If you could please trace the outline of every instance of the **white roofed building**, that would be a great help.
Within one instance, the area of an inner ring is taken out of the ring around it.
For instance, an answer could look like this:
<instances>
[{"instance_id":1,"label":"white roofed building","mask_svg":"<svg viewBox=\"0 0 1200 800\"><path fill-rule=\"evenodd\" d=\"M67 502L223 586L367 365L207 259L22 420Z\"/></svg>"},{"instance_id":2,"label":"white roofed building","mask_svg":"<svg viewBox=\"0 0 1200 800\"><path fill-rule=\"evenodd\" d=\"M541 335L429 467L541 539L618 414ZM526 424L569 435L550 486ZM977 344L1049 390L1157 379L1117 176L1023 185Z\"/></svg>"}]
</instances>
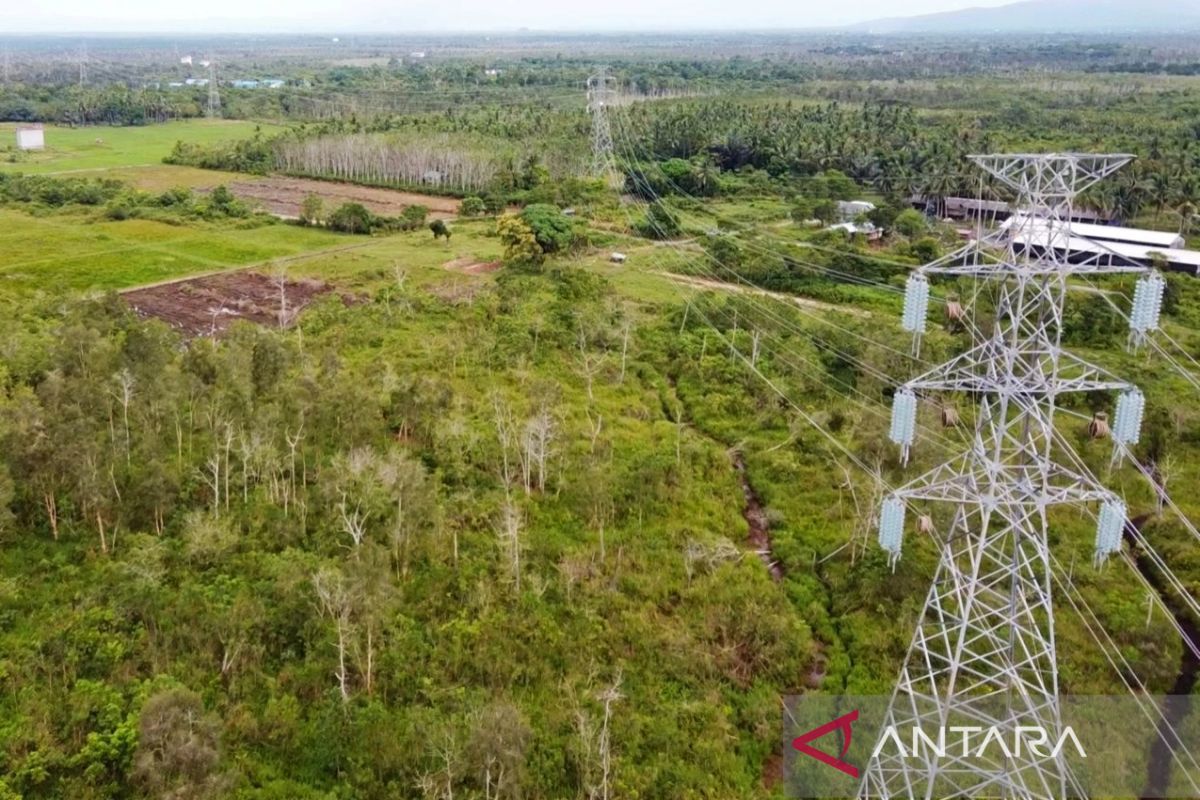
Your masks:
<instances>
[{"instance_id":1,"label":"white roofed building","mask_svg":"<svg viewBox=\"0 0 1200 800\"><path fill-rule=\"evenodd\" d=\"M1122 243L1169 249L1183 249L1186 243L1184 237L1176 233L1134 228L1077 222L1071 222L1071 234L1097 241ZM1000 227L1006 230L1018 225L1025 226L1025 215L1017 215L1005 221Z\"/></svg>"},{"instance_id":2,"label":"white roofed building","mask_svg":"<svg viewBox=\"0 0 1200 800\"><path fill-rule=\"evenodd\" d=\"M1066 253L1072 262L1093 262L1100 265L1128 265L1133 263L1149 267L1160 258L1170 270L1200 275L1200 251L1184 249L1184 239L1175 234L1110 226L1071 223L1069 230L1064 227L1053 228L1048 220L1019 215L1007 221L1001 228L1009 233L1015 245L1041 250L1054 249ZM1098 234L1125 238L1102 239Z\"/></svg>"},{"instance_id":3,"label":"white roofed building","mask_svg":"<svg viewBox=\"0 0 1200 800\"><path fill-rule=\"evenodd\" d=\"M838 201L837 206L838 212L842 220L847 221L851 221L862 215L872 211L876 208L875 204L868 201L860 200L855 201Z\"/></svg>"},{"instance_id":4,"label":"white roofed building","mask_svg":"<svg viewBox=\"0 0 1200 800\"><path fill-rule=\"evenodd\" d=\"M16 129L16 136L17 148L24 151L33 150L43 150L45 147L45 141L44 126L41 124L32 124L28 125L18 125Z\"/></svg>"}]
</instances>

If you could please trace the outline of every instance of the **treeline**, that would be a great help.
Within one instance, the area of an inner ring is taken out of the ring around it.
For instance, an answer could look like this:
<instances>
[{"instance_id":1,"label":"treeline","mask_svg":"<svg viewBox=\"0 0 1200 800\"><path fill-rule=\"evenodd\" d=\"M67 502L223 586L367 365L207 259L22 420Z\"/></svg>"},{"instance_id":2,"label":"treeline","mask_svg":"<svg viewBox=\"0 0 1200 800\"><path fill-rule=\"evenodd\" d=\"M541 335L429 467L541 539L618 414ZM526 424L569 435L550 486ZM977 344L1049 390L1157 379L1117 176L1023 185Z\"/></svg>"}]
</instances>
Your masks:
<instances>
[{"instance_id":1,"label":"treeline","mask_svg":"<svg viewBox=\"0 0 1200 800\"><path fill-rule=\"evenodd\" d=\"M153 89L132 89L122 85L107 85L102 87L56 86L10 84L0 87L0 121L17 122L50 122L68 125L116 125L127 126L166 122L170 120L201 116L204 112L203 99L193 90L170 92Z\"/></svg>"},{"instance_id":2,"label":"treeline","mask_svg":"<svg viewBox=\"0 0 1200 800\"><path fill-rule=\"evenodd\" d=\"M254 212L221 184L202 196L187 188L178 187L158 192L140 191L121 180L0 173L0 205L15 204L28 210L40 208L59 209L73 206L94 207L108 219L117 220L142 217L168 222L191 220L244 219L253 224L270 224L276 221L273 216Z\"/></svg>"},{"instance_id":3,"label":"treeline","mask_svg":"<svg viewBox=\"0 0 1200 800\"><path fill-rule=\"evenodd\" d=\"M415 141L400 141L377 135L362 134L337 137L328 136L298 140L281 140L276 144L275 157L277 169L290 174L311 175L361 182L405 184L450 190L456 192L477 192L492 188L501 164L493 154L466 148L446 138Z\"/></svg>"},{"instance_id":4,"label":"treeline","mask_svg":"<svg viewBox=\"0 0 1200 800\"><path fill-rule=\"evenodd\" d=\"M956 115L933 115L901 104L876 102L853 108L835 103L816 105L787 102L746 102L707 100L630 107L616 144L631 176L631 187L651 190L656 195L678 193L702 196L720 188L723 175L757 171L800 187L834 170L883 194L903 198L922 196L937 206L945 197L983 195L1004 200L1008 191L972 168L967 155L1023 147L1072 149L1076 135L1093 141L1106 141L1112 151L1140 153L1143 157L1112 180L1099 183L1082 201L1107 215L1126 221L1153 210L1156 221L1169 209L1186 232L1192 227L1200 199L1200 127L1175 115L1169 124L1159 125L1160 101L1144 100L1156 112L1149 115L1130 100L1120 111L1147 134L1139 139L1129 128L1107 129L1102 115L1072 117L1071 125L1058 135L1043 129L1053 127L1051 113L1026 103L1010 113L997 112L981 121L967 112Z\"/></svg>"}]
</instances>

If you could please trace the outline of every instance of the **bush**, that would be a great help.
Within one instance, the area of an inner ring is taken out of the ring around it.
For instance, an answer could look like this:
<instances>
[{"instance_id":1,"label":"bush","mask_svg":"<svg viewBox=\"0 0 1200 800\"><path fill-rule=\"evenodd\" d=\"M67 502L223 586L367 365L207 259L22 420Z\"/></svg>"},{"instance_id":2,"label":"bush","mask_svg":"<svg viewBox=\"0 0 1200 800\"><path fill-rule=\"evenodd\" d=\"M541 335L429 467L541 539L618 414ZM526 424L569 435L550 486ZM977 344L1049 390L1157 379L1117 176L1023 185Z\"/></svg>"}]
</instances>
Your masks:
<instances>
[{"instance_id":1,"label":"bush","mask_svg":"<svg viewBox=\"0 0 1200 800\"><path fill-rule=\"evenodd\" d=\"M570 221L557 206L546 204L533 204L525 208L519 216L527 224L544 254L551 254L569 249L574 241L574 230Z\"/></svg>"},{"instance_id":2,"label":"bush","mask_svg":"<svg viewBox=\"0 0 1200 800\"><path fill-rule=\"evenodd\" d=\"M329 217L327 221L328 227L336 231L353 234L370 234L376 225L376 218L366 207L358 203L350 202L339 206Z\"/></svg>"},{"instance_id":3,"label":"bush","mask_svg":"<svg viewBox=\"0 0 1200 800\"><path fill-rule=\"evenodd\" d=\"M430 210L424 205L417 204L406 207L400 215L400 227L404 230L415 230L424 224Z\"/></svg>"},{"instance_id":4,"label":"bush","mask_svg":"<svg viewBox=\"0 0 1200 800\"><path fill-rule=\"evenodd\" d=\"M646 213L642 221L637 224L637 230L640 235L654 239L668 239L678 236L680 232L680 225L678 219L672 211L660 201L655 201L647 205Z\"/></svg>"},{"instance_id":5,"label":"bush","mask_svg":"<svg viewBox=\"0 0 1200 800\"><path fill-rule=\"evenodd\" d=\"M908 209L899 213L896 217L893 223L894 228L900 233L908 237L913 237L918 236L928 229L928 224L924 215L920 212L914 209Z\"/></svg>"},{"instance_id":6,"label":"bush","mask_svg":"<svg viewBox=\"0 0 1200 800\"><path fill-rule=\"evenodd\" d=\"M487 208L484 200L477 196L468 196L462 202L460 208L461 215L466 216L480 216L486 212Z\"/></svg>"},{"instance_id":7,"label":"bush","mask_svg":"<svg viewBox=\"0 0 1200 800\"><path fill-rule=\"evenodd\" d=\"M926 263L936 260L941 254L941 248L937 240L931 237L925 237L918 240L912 244L912 251L913 255L923 262Z\"/></svg>"},{"instance_id":8,"label":"bush","mask_svg":"<svg viewBox=\"0 0 1200 800\"><path fill-rule=\"evenodd\" d=\"M203 214L208 219L218 218L247 217L250 213L249 208L235 197L225 185L219 185L209 194Z\"/></svg>"},{"instance_id":9,"label":"bush","mask_svg":"<svg viewBox=\"0 0 1200 800\"><path fill-rule=\"evenodd\" d=\"M302 224L307 225L316 225L320 224L323 214L324 204L322 198L314 193L309 193L304 199L301 206L299 217Z\"/></svg>"}]
</instances>

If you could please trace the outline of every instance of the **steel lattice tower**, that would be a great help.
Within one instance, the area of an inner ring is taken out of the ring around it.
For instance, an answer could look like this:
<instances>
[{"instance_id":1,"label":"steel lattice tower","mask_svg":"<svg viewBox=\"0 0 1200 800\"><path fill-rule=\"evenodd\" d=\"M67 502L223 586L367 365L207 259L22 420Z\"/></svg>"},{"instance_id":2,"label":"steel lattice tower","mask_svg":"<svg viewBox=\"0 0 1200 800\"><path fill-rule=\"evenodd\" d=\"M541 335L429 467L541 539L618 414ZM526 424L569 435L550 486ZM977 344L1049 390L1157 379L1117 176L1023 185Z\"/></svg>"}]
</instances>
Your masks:
<instances>
[{"instance_id":1,"label":"steel lattice tower","mask_svg":"<svg viewBox=\"0 0 1200 800\"><path fill-rule=\"evenodd\" d=\"M1061 343L1064 302L1070 275L1147 271L1144 266L1072 246L1080 241L1070 233L1075 196L1132 160L1127 155L972 155L973 163L1015 192L1019 210L1007 226L916 272L972 279L990 285L997 306L989 318L968 308L972 344L966 352L899 387L931 401L946 393L965 393L979 402L975 425L967 451L894 492L903 504L948 504L951 526L942 539L940 560L884 722L906 732L915 725L927 730L967 719L1011 733L1018 726L1042 726L1054 740L1061 731L1047 512L1054 505L1114 501L1113 493L1063 464L1063 441L1054 435L1056 400L1063 393L1131 390L1131 385L1063 350ZM1059 798L1070 794L1073 778L1062 759L1025 752L1020 756L984 764L951 746L944 756L926 752L921 759L903 759L884 750L868 762L859 790L859 797L948 797Z\"/></svg>"},{"instance_id":2,"label":"steel lattice tower","mask_svg":"<svg viewBox=\"0 0 1200 800\"><path fill-rule=\"evenodd\" d=\"M615 92L613 86L615 79L607 74L607 68L602 66L587 80L587 109L592 119L592 171L594 175L601 176L607 172L612 161L614 146L607 111Z\"/></svg>"},{"instance_id":3,"label":"steel lattice tower","mask_svg":"<svg viewBox=\"0 0 1200 800\"><path fill-rule=\"evenodd\" d=\"M219 88L217 80L215 60L210 60L209 67L208 95L207 116L210 118L215 118L220 110L220 103Z\"/></svg>"}]
</instances>

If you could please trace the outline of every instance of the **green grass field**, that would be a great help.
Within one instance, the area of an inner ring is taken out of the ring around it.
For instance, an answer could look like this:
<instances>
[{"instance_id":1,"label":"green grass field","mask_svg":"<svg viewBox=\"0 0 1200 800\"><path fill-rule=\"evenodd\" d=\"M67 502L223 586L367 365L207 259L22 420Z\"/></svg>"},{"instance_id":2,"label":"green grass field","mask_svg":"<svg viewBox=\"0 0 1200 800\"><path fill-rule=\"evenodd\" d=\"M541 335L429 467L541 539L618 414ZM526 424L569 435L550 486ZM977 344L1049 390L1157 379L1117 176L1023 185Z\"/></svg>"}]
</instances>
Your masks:
<instances>
[{"instance_id":1,"label":"green grass field","mask_svg":"<svg viewBox=\"0 0 1200 800\"><path fill-rule=\"evenodd\" d=\"M117 168L160 164L178 140L206 144L248 137L260 128L265 133L279 131L278 126L245 121L209 120L190 120L134 127L92 127L74 128L46 125L46 150L38 152L18 153L15 148L15 123L0 123L0 170L20 171L30 173L52 173L86 171L102 171Z\"/></svg>"},{"instance_id":2,"label":"green grass field","mask_svg":"<svg viewBox=\"0 0 1200 800\"><path fill-rule=\"evenodd\" d=\"M242 230L212 226L177 226L149 220L104 221L96 222L74 215L36 217L12 210L0 210L0 288L17 291L107 290L140 285L183 276L238 267L314 251L343 247L367 240L288 225L273 225Z\"/></svg>"}]
</instances>

